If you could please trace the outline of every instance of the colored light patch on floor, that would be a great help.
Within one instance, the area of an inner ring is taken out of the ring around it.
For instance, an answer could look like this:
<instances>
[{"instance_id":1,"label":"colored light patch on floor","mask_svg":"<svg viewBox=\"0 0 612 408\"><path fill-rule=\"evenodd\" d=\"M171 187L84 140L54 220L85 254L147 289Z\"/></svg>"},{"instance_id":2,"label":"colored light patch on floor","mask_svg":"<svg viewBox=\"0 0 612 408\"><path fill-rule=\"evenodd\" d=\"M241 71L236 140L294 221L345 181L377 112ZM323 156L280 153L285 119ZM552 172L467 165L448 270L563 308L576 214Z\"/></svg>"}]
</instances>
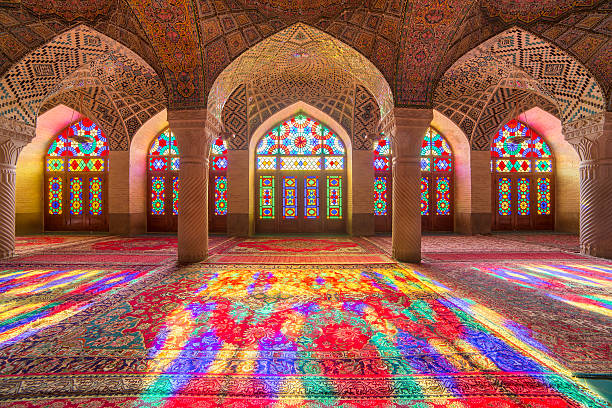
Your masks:
<instances>
[{"instance_id":1,"label":"colored light patch on floor","mask_svg":"<svg viewBox=\"0 0 612 408\"><path fill-rule=\"evenodd\" d=\"M36 269L14 270L0 270L0 296L2 300L0 304L0 347L30 336L42 329L57 324L74 315L90 307L99 295L122 288L138 280L146 275L147 271L127 269L116 270L64 269Z\"/></svg>"},{"instance_id":2,"label":"colored light patch on floor","mask_svg":"<svg viewBox=\"0 0 612 408\"><path fill-rule=\"evenodd\" d=\"M113 396L130 397L130 406L170 407L185 403L255 406L271 404L299 406L317 404L331 406L351 403L361 406L407 404L425 406L525 406L530 403L545 406L604 407L604 403L587 390L528 356L424 283L415 272L395 265L273 267L260 265L241 268L218 265L197 265L174 270L156 283L140 287L121 302L115 302L101 312L64 327L61 336L45 337L43 333L28 340L29 355L36 355L33 350L40 341L40 351L48 349L52 340L54 357L15 358L13 363L0 367L0 374L15 398L68 398L67 388L71 396L100 394L100 404Z\"/></svg>"},{"instance_id":3,"label":"colored light patch on floor","mask_svg":"<svg viewBox=\"0 0 612 408\"><path fill-rule=\"evenodd\" d=\"M522 265L487 267L478 268L494 277L505 280L519 286L538 291L551 298L582 309L601 314L608 317L612 317L612 266L604 265L574 264L520 264Z\"/></svg>"}]
</instances>

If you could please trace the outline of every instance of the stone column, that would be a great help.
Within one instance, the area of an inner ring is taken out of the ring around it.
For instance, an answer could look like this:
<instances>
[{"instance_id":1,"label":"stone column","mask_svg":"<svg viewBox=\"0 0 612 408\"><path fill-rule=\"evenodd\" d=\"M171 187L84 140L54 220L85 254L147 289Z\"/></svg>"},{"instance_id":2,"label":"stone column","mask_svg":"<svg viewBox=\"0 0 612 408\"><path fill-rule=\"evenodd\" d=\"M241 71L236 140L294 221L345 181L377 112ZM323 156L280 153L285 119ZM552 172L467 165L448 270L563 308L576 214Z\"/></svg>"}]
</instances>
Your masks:
<instances>
[{"instance_id":1,"label":"stone column","mask_svg":"<svg viewBox=\"0 0 612 408\"><path fill-rule=\"evenodd\" d=\"M186 111L168 111L168 120L171 130L176 137L180 154L180 176L178 230L178 258L180 262L187 263L199 262L206 259L208 248L208 171L210 147L210 141L213 135L206 127L207 123L207 110L190 110Z\"/></svg>"},{"instance_id":2,"label":"stone column","mask_svg":"<svg viewBox=\"0 0 612 408\"><path fill-rule=\"evenodd\" d=\"M35 136L35 128L19 122L3 118L0 118L0 259L10 257L13 255L15 247L15 195L16 165L19 154L25 145L29 143Z\"/></svg>"},{"instance_id":3,"label":"stone column","mask_svg":"<svg viewBox=\"0 0 612 408\"><path fill-rule=\"evenodd\" d=\"M566 139L576 148L580 157L580 238L581 252L584 254L612 259L612 112L604 112L589 117L564 124L564 131Z\"/></svg>"},{"instance_id":4,"label":"stone column","mask_svg":"<svg viewBox=\"0 0 612 408\"><path fill-rule=\"evenodd\" d=\"M433 118L433 109L394 108L395 127L388 133L392 136L393 150L392 168L393 176L393 205L392 228L392 239L393 257L400 261L417 263L421 261L421 224L420 201L420 181L421 177L420 164L420 151L423 138Z\"/></svg>"}]
</instances>

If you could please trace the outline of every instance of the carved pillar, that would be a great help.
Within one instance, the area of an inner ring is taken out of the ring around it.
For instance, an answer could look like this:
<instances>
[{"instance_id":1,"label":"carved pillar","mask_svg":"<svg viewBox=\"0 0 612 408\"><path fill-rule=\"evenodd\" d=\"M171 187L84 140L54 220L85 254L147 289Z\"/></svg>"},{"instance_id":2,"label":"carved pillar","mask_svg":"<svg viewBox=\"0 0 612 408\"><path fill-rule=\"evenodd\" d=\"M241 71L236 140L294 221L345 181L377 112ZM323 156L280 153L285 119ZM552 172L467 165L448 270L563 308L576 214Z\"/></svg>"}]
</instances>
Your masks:
<instances>
[{"instance_id":1,"label":"carved pillar","mask_svg":"<svg viewBox=\"0 0 612 408\"><path fill-rule=\"evenodd\" d=\"M33 138L35 134L35 129L23 123L3 118L0 118L0 259L6 258L13 255L15 246L15 195L16 165L19 154L25 145L29 143Z\"/></svg>"},{"instance_id":2,"label":"carved pillar","mask_svg":"<svg viewBox=\"0 0 612 408\"><path fill-rule=\"evenodd\" d=\"M423 137L433 118L433 109L394 108L395 128L390 132L393 144L393 158L392 162L393 180L393 198L392 239L393 257L400 261L418 263L421 259L421 224L420 201L420 151Z\"/></svg>"},{"instance_id":3,"label":"carved pillar","mask_svg":"<svg viewBox=\"0 0 612 408\"><path fill-rule=\"evenodd\" d=\"M603 112L584 119L578 120L564 124L565 137L577 150L581 159L580 168L580 240L581 252L585 254L612 259L612 112Z\"/></svg>"},{"instance_id":4,"label":"carved pillar","mask_svg":"<svg viewBox=\"0 0 612 408\"><path fill-rule=\"evenodd\" d=\"M180 154L180 168L179 172L180 182L179 192L178 241L178 257L180 262L187 263L199 262L207 258L208 246L208 168L210 148L210 141L213 136L213 132L206 128L207 110L190 110L188 111L168 111L168 120L171 130L176 137Z\"/></svg>"}]
</instances>

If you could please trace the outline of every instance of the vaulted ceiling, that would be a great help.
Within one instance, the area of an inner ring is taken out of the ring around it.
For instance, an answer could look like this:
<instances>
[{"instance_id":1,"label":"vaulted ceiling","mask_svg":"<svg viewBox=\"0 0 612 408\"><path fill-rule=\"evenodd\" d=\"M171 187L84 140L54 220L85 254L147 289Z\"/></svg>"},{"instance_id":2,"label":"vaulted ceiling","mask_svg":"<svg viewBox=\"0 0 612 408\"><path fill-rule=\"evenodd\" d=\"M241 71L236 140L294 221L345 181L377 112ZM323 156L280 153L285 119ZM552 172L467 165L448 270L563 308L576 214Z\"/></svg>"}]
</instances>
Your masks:
<instances>
[{"instance_id":1,"label":"vaulted ceiling","mask_svg":"<svg viewBox=\"0 0 612 408\"><path fill-rule=\"evenodd\" d=\"M157 0L3 0L0 20L3 30L0 40L0 51L5 54L0 69L5 70L28 52L79 22L88 22L92 27L134 50L158 73L167 87L169 103L174 107L204 106L210 89L221 71L248 48L299 21L305 22L333 36L362 53L382 72L392 89L397 106L431 106L437 82L451 65L469 49L515 24L542 33L551 42L573 55L595 74L605 89L609 90L611 80L609 58L611 50L610 39L610 2L597 0L419 0L415 1L399 0L288 0Z\"/></svg>"}]
</instances>

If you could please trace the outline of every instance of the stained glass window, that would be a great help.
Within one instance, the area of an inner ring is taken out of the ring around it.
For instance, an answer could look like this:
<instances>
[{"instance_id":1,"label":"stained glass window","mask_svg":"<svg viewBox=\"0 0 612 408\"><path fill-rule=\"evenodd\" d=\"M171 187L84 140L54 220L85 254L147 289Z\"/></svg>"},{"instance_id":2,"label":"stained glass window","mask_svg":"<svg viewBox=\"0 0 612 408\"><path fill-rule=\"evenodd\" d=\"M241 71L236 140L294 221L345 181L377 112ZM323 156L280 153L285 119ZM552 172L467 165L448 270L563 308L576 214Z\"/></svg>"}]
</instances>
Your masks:
<instances>
[{"instance_id":1,"label":"stained glass window","mask_svg":"<svg viewBox=\"0 0 612 408\"><path fill-rule=\"evenodd\" d=\"M537 210L539 215L551 215L551 187L550 178L547 177L537 178Z\"/></svg>"},{"instance_id":2,"label":"stained glass window","mask_svg":"<svg viewBox=\"0 0 612 408\"><path fill-rule=\"evenodd\" d=\"M342 176L327 176L327 194L328 198L327 207L328 211L327 218L330 219L342 219Z\"/></svg>"},{"instance_id":3,"label":"stained glass window","mask_svg":"<svg viewBox=\"0 0 612 408\"><path fill-rule=\"evenodd\" d=\"M345 148L339 137L328 128L319 122L305 115L299 114L283 123L266 134L258 143L256 152L258 156L282 156L277 164L272 160L257 160L257 170L269 170L276 169L280 164L280 169L287 170L315 170L316 164L310 156L336 156L345 154ZM344 162L334 164L333 170L343 170ZM318 169L324 161L319 157ZM290 156L307 156L298 159Z\"/></svg>"},{"instance_id":4,"label":"stained glass window","mask_svg":"<svg viewBox=\"0 0 612 408\"><path fill-rule=\"evenodd\" d=\"M70 190L70 215L81 215L83 212L83 182L82 178L78 177L71 177L69 186Z\"/></svg>"},{"instance_id":5,"label":"stained glass window","mask_svg":"<svg viewBox=\"0 0 612 408\"><path fill-rule=\"evenodd\" d=\"M293 219L297 218L297 182L296 177L283 177L283 219Z\"/></svg>"},{"instance_id":6,"label":"stained glass window","mask_svg":"<svg viewBox=\"0 0 612 408\"><path fill-rule=\"evenodd\" d=\"M343 189L341 172L345 171L345 148L339 136L318 121L303 114L298 114L282 123L266 133L258 143L256 149L256 169L259 174L259 219L275 219L275 201L274 196L275 188L279 188L280 215L282 219L291 220L301 218L315 220L320 219L324 215L329 219L342 219L342 212ZM275 174L279 177L264 176L271 173Z\"/></svg>"},{"instance_id":7,"label":"stained glass window","mask_svg":"<svg viewBox=\"0 0 612 408\"><path fill-rule=\"evenodd\" d=\"M179 156L178 144L175 137L171 131L167 129L156 137L150 146L149 153L150 156Z\"/></svg>"},{"instance_id":8,"label":"stained glass window","mask_svg":"<svg viewBox=\"0 0 612 408\"><path fill-rule=\"evenodd\" d=\"M89 211L90 215L102 215L102 180L98 177L90 177L89 180Z\"/></svg>"},{"instance_id":9,"label":"stained glass window","mask_svg":"<svg viewBox=\"0 0 612 408\"><path fill-rule=\"evenodd\" d=\"M387 176L379 176L375 177L374 190L374 211L375 215L387 215Z\"/></svg>"},{"instance_id":10,"label":"stained glass window","mask_svg":"<svg viewBox=\"0 0 612 408\"><path fill-rule=\"evenodd\" d=\"M312 177L304 177L304 214L305 218L310 219L315 219L319 217L319 179L316 175Z\"/></svg>"},{"instance_id":11,"label":"stained glass window","mask_svg":"<svg viewBox=\"0 0 612 408\"><path fill-rule=\"evenodd\" d=\"M421 156L420 163L422 179L421 186L421 214L425 216L429 216L433 219L434 216L442 216L446 217L451 215L452 203L452 184L453 160L452 151L449 143L435 128L429 127L421 144Z\"/></svg>"},{"instance_id":12,"label":"stained glass window","mask_svg":"<svg viewBox=\"0 0 612 408\"><path fill-rule=\"evenodd\" d=\"M261 175L259 184L260 200L260 215L259 213L261 219L273 219L275 216L275 176L267 176Z\"/></svg>"},{"instance_id":13,"label":"stained glass window","mask_svg":"<svg viewBox=\"0 0 612 408\"><path fill-rule=\"evenodd\" d=\"M173 176L173 215L178 215L179 213L179 207L178 209L179 203L179 183L180 183L179 179L176 175L174 178Z\"/></svg>"},{"instance_id":14,"label":"stained glass window","mask_svg":"<svg viewBox=\"0 0 612 408\"><path fill-rule=\"evenodd\" d=\"M48 182L49 206L49 214L54 215L61 215L63 212L63 181L61 177L50 177Z\"/></svg>"},{"instance_id":15,"label":"stained glass window","mask_svg":"<svg viewBox=\"0 0 612 408\"><path fill-rule=\"evenodd\" d=\"M519 215L530 215L530 180L527 178L519 178L518 181L518 193L517 197L518 201L518 211L517 211Z\"/></svg>"},{"instance_id":16,"label":"stained glass window","mask_svg":"<svg viewBox=\"0 0 612 408\"><path fill-rule=\"evenodd\" d=\"M429 215L429 179L425 177L421 177L421 215Z\"/></svg>"},{"instance_id":17,"label":"stained glass window","mask_svg":"<svg viewBox=\"0 0 612 408\"><path fill-rule=\"evenodd\" d=\"M436 177L436 197L437 201L436 212L437 215L449 215L450 211L450 177Z\"/></svg>"},{"instance_id":18,"label":"stained glass window","mask_svg":"<svg viewBox=\"0 0 612 408\"><path fill-rule=\"evenodd\" d=\"M151 211L153 215L164 215L165 211L165 177L152 177L151 184Z\"/></svg>"},{"instance_id":19,"label":"stained glass window","mask_svg":"<svg viewBox=\"0 0 612 408\"><path fill-rule=\"evenodd\" d=\"M227 176L215 176L214 182L215 190L215 215L226 215L228 206L227 205Z\"/></svg>"},{"instance_id":20,"label":"stained glass window","mask_svg":"<svg viewBox=\"0 0 612 408\"><path fill-rule=\"evenodd\" d=\"M52 217L64 214L64 208L68 209L67 214L71 216L104 216L105 174L108 169L108 162L109 148L106 136L99 126L89 119L84 118L64 129L50 144L45 159L45 170L48 175L47 197L49 209L45 223L55 229L61 227L62 222L69 222L69 218L58 223L58 219ZM83 222L79 224L88 229L89 222ZM90 177L83 173L92 173ZM72 230L76 224L70 224Z\"/></svg>"},{"instance_id":21,"label":"stained glass window","mask_svg":"<svg viewBox=\"0 0 612 408\"><path fill-rule=\"evenodd\" d=\"M550 176L553 171L553 159L551 149L542 137L523 123L517 120L511 120L501 128L494 138L491 148L491 166L493 173L493 180L498 183L497 215L508 216L513 215L524 216L551 215L550 202L550 181L547 188L540 184L540 180L550 180ZM517 227L516 220L512 219L513 226ZM536 174L549 176L536 178ZM539 220L538 224L541 228L542 224ZM548 199L543 199L544 195Z\"/></svg>"},{"instance_id":22,"label":"stained glass window","mask_svg":"<svg viewBox=\"0 0 612 408\"><path fill-rule=\"evenodd\" d=\"M498 198L499 204L498 211L499 215L506 216L511 214L511 179L504 177L500 177L498 183Z\"/></svg>"},{"instance_id":23,"label":"stained glass window","mask_svg":"<svg viewBox=\"0 0 612 408\"><path fill-rule=\"evenodd\" d=\"M106 136L98 126L89 119L85 118L80 121L75 123L68 127L59 135L55 139L48 150L48 156L86 156L90 157L92 156L103 157L108 156L109 152ZM90 138L93 141L86 143L78 142L73 139L75 137Z\"/></svg>"}]
</instances>

